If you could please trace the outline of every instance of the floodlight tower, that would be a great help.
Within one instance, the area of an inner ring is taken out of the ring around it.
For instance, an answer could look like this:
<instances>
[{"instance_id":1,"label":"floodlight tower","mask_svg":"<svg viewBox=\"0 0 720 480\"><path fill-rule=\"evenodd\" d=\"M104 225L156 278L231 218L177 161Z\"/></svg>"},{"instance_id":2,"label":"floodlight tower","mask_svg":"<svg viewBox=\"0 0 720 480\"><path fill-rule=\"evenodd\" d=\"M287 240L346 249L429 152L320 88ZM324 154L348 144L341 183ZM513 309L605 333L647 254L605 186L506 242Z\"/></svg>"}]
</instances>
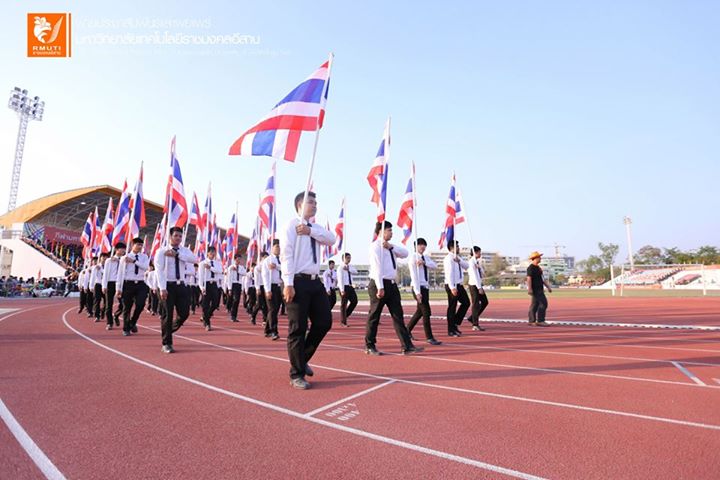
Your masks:
<instances>
[{"instance_id":1,"label":"floodlight tower","mask_svg":"<svg viewBox=\"0 0 720 480\"><path fill-rule=\"evenodd\" d=\"M17 199L22 162L27 128L29 121L34 120L41 121L43 117L45 102L40 100L39 96L30 97L27 90L15 87L11 92L8 104L8 108L12 109L18 114L20 121L19 129L16 144L15 158L11 180L10 194L8 204L8 211L15 209Z\"/></svg>"},{"instance_id":2,"label":"floodlight tower","mask_svg":"<svg viewBox=\"0 0 720 480\"><path fill-rule=\"evenodd\" d=\"M628 255L630 266L631 271L634 270L634 262L632 245L631 228L632 221L630 217L626 216L622 219L626 227L627 240L628 244Z\"/></svg>"}]
</instances>

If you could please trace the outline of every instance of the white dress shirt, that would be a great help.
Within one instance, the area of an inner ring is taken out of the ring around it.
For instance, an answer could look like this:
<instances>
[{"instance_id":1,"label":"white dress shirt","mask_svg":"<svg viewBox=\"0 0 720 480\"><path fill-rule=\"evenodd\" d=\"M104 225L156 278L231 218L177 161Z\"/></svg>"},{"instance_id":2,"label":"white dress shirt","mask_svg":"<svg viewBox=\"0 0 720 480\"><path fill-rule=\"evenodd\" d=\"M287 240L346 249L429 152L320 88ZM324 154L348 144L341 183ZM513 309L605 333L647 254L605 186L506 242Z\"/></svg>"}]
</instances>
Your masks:
<instances>
[{"instance_id":1,"label":"white dress shirt","mask_svg":"<svg viewBox=\"0 0 720 480\"><path fill-rule=\"evenodd\" d=\"M90 284L91 268L92 267L88 266L82 272L82 284L83 288L88 289Z\"/></svg>"},{"instance_id":2,"label":"white dress shirt","mask_svg":"<svg viewBox=\"0 0 720 480\"><path fill-rule=\"evenodd\" d=\"M195 269L194 264L186 263L185 268L186 266L185 275L184 273L185 280L185 284L189 286L197 286L197 275Z\"/></svg>"},{"instance_id":3,"label":"white dress shirt","mask_svg":"<svg viewBox=\"0 0 720 480\"><path fill-rule=\"evenodd\" d=\"M244 282L243 287L246 291L250 288L254 288L255 287L254 280L252 272L246 272L244 279Z\"/></svg>"},{"instance_id":4,"label":"white dress shirt","mask_svg":"<svg viewBox=\"0 0 720 480\"><path fill-rule=\"evenodd\" d=\"M83 269L79 272L77 281L78 287L83 288L85 288L85 269Z\"/></svg>"},{"instance_id":5,"label":"white dress shirt","mask_svg":"<svg viewBox=\"0 0 720 480\"><path fill-rule=\"evenodd\" d=\"M92 267L90 277L90 288L94 288L98 284L102 285L103 264L98 263Z\"/></svg>"},{"instance_id":6,"label":"white dress shirt","mask_svg":"<svg viewBox=\"0 0 720 480\"><path fill-rule=\"evenodd\" d=\"M484 276L484 270L481 264L481 259L476 259L473 254L469 262L468 275L469 273L469 285L473 285L480 289L482 288L482 279Z\"/></svg>"},{"instance_id":7,"label":"white dress shirt","mask_svg":"<svg viewBox=\"0 0 720 480\"><path fill-rule=\"evenodd\" d=\"M214 283L218 284L221 280L222 270L221 262L216 259L211 260L207 258L199 263L198 276L198 283L201 290L205 291L207 283Z\"/></svg>"},{"instance_id":8,"label":"white dress shirt","mask_svg":"<svg viewBox=\"0 0 720 480\"><path fill-rule=\"evenodd\" d=\"M408 252L402 245L389 244L393 249L385 249L379 241L374 241L370 246L369 252L370 266L370 279L374 280L377 288L382 290L383 286L383 280L396 280L397 266L397 258L407 258Z\"/></svg>"},{"instance_id":9,"label":"white dress shirt","mask_svg":"<svg viewBox=\"0 0 720 480\"><path fill-rule=\"evenodd\" d=\"M337 277L339 284L339 290L344 291L345 286L349 285L352 286L352 281L351 283L352 275L358 274L357 269L351 265L347 265L343 263L340 263L336 268ZM345 267L347 266L347 270Z\"/></svg>"},{"instance_id":10,"label":"white dress shirt","mask_svg":"<svg viewBox=\"0 0 720 480\"><path fill-rule=\"evenodd\" d=\"M118 276L120 261L121 257L114 255L106 260L103 271L102 282L102 287L105 291L109 282L116 282Z\"/></svg>"},{"instance_id":11,"label":"white dress shirt","mask_svg":"<svg viewBox=\"0 0 720 480\"><path fill-rule=\"evenodd\" d=\"M421 254L416 252L410 253L408 265L410 272L412 289L417 295L421 294L421 287L429 288L429 270L437 268L436 263L431 259L430 255ZM417 265L417 261L424 261L428 272L426 273L425 268L421 265Z\"/></svg>"},{"instance_id":12,"label":"white dress shirt","mask_svg":"<svg viewBox=\"0 0 720 480\"><path fill-rule=\"evenodd\" d=\"M177 275L175 258L166 255L167 252L174 250L172 246L168 245L158 249L154 258L155 272L157 284L157 288L162 291L167 291L167 282L179 282L184 283L184 276L187 268L187 264L193 264L197 261L195 256L189 248L181 246L177 247L176 253L179 266L179 275Z\"/></svg>"},{"instance_id":13,"label":"white dress shirt","mask_svg":"<svg viewBox=\"0 0 720 480\"><path fill-rule=\"evenodd\" d=\"M284 266L282 276L285 286L294 286L294 274L301 274L318 275L320 271L320 245L333 245L336 239L335 234L319 225L306 221L306 225L310 223L311 235L297 235L296 228L299 223L298 217L290 220L282 232L281 245L284 245L281 252L281 261ZM295 252L297 238L297 255ZM315 242L314 253L312 246Z\"/></svg>"},{"instance_id":14,"label":"white dress shirt","mask_svg":"<svg viewBox=\"0 0 720 480\"><path fill-rule=\"evenodd\" d=\"M238 283L244 286L245 282L245 278L247 273L245 268L241 265L232 264L228 269L228 275L231 284L236 284Z\"/></svg>"},{"instance_id":15,"label":"white dress shirt","mask_svg":"<svg viewBox=\"0 0 720 480\"><path fill-rule=\"evenodd\" d=\"M148 270L145 274L145 282L147 286L148 286L150 290L156 290L157 288L157 278L156 271L154 270Z\"/></svg>"},{"instance_id":16,"label":"white dress shirt","mask_svg":"<svg viewBox=\"0 0 720 480\"><path fill-rule=\"evenodd\" d=\"M122 291L124 281L144 281L144 273L149 267L149 257L144 253L141 252L137 254L129 253L121 257L116 290ZM132 263L126 263L128 258L134 261ZM138 270L138 273L135 273L135 266Z\"/></svg>"},{"instance_id":17,"label":"white dress shirt","mask_svg":"<svg viewBox=\"0 0 720 480\"><path fill-rule=\"evenodd\" d=\"M455 289L459 283L461 286L463 282L463 270L467 269L469 265L461 256L457 256L459 263L455 261L456 257L454 253L450 252L446 256L443 261L444 268L445 284L449 286L450 289Z\"/></svg>"},{"instance_id":18,"label":"white dress shirt","mask_svg":"<svg viewBox=\"0 0 720 480\"><path fill-rule=\"evenodd\" d=\"M280 262L274 255L270 255L264 259L262 263L262 283L266 294L271 292L271 284L280 284L280 279L281 275L280 270ZM275 268L270 268L271 264L275 266Z\"/></svg>"},{"instance_id":19,"label":"white dress shirt","mask_svg":"<svg viewBox=\"0 0 720 480\"><path fill-rule=\"evenodd\" d=\"M337 288L337 282L336 275L334 269L327 268L323 273L323 283L326 291L330 294L331 289Z\"/></svg>"}]
</instances>

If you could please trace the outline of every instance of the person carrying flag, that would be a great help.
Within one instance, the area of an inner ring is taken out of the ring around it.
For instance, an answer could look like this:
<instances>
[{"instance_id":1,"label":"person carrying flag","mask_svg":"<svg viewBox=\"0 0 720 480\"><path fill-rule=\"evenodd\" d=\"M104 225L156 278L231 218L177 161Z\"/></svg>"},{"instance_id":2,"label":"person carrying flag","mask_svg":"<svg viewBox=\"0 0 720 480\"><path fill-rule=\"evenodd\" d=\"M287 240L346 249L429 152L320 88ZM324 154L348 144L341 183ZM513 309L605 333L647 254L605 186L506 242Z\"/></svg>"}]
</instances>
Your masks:
<instances>
[{"instance_id":1,"label":"person carrying flag","mask_svg":"<svg viewBox=\"0 0 720 480\"><path fill-rule=\"evenodd\" d=\"M251 320L252 324L256 324L256 320L258 312L262 312L262 324L264 328L267 324L267 318L268 310L265 290L262 277L262 268L264 261L269 254L264 250L260 255L260 263L253 267L253 280L256 290L256 299L254 307L251 313Z\"/></svg>"},{"instance_id":2,"label":"person carrying flag","mask_svg":"<svg viewBox=\"0 0 720 480\"><path fill-rule=\"evenodd\" d=\"M484 270L481 264L482 256L481 248L477 246L473 246L473 254L470 260L468 271L470 296L471 300L471 321L473 331L484 331L483 327L479 325L479 317L489 304L488 298L484 291L482 281L484 274Z\"/></svg>"},{"instance_id":3,"label":"person carrying flag","mask_svg":"<svg viewBox=\"0 0 720 480\"><path fill-rule=\"evenodd\" d=\"M274 239L272 243L271 255L267 256L262 263L262 273L263 289L268 310L268 320L265 326L265 336L271 338L273 341L279 339L278 326L278 315L280 307L280 298L281 294L280 285L281 272L280 249L280 244L278 239Z\"/></svg>"},{"instance_id":4,"label":"person carrying flag","mask_svg":"<svg viewBox=\"0 0 720 480\"><path fill-rule=\"evenodd\" d=\"M112 330L114 321L115 326L119 326L119 316L122 311L122 305L120 301L118 303L118 310L113 313L113 307L116 294L116 288L121 258L125 255L126 247L125 242L118 242L114 248L114 255L105 261L104 270L102 280L102 292L105 297L106 311L106 319L107 321L106 330Z\"/></svg>"},{"instance_id":5,"label":"person carrying flag","mask_svg":"<svg viewBox=\"0 0 720 480\"><path fill-rule=\"evenodd\" d=\"M329 302L329 306L330 310L332 310L337 301L337 281L335 269L335 263L332 259L328 263L328 267L323 273L323 283L327 293Z\"/></svg>"},{"instance_id":6,"label":"person carrying flag","mask_svg":"<svg viewBox=\"0 0 720 480\"><path fill-rule=\"evenodd\" d=\"M145 272L148 268L150 263L149 257L143 251L144 240L136 236L132 241L131 251L127 253L121 258L117 283L117 296L122 299L123 305L123 336L128 336L138 331L136 325L146 301L148 288L144 281ZM135 308L131 317L133 305Z\"/></svg>"},{"instance_id":7,"label":"person carrying flag","mask_svg":"<svg viewBox=\"0 0 720 480\"><path fill-rule=\"evenodd\" d=\"M237 317L240 300L243 289L242 287L246 276L246 270L241 263L242 258L240 254L235 254L233 264L228 267L228 277L231 284L231 296L230 309L231 321L238 322Z\"/></svg>"},{"instance_id":8,"label":"person carrying flag","mask_svg":"<svg viewBox=\"0 0 720 480\"><path fill-rule=\"evenodd\" d=\"M199 284L202 295L202 309L203 313L202 318L206 331L211 331L211 326L210 321L213 314L218 307L220 300L219 281L221 280L222 268L221 263L216 260L216 248L210 245L207 250L207 258L199 263Z\"/></svg>"}]
</instances>

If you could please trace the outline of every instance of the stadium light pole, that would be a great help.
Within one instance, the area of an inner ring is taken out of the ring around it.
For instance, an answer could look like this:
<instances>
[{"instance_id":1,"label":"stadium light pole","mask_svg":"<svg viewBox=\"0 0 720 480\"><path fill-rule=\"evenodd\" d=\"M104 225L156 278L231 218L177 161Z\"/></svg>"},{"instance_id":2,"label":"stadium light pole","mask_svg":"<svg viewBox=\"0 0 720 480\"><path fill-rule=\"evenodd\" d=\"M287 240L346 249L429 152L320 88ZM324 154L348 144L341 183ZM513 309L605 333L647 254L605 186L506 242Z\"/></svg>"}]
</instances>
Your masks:
<instances>
[{"instance_id":1,"label":"stadium light pole","mask_svg":"<svg viewBox=\"0 0 720 480\"><path fill-rule=\"evenodd\" d=\"M631 228L632 221L630 217L626 216L622 219L626 227L627 240L628 246L628 255L630 266L631 271L634 270L634 262L632 245Z\"/></svg>"},{"instance_id":2,"label":"stadium light pole","mask_svg":"<svg viewBox=\"0 0 720 480\"><path fill-rule=\"evenodd\" d=\"M8 108L12 109L18 114L20 121L16 144L15 157L11 180L10 194L8 204L8 211L14 210L16 206L23 155L27 128L29 121L34 120L41 121L43 117L45 102L40 100L39 96L30 97L27 90L14 87L10 94L8 104Z\"/></svg>"}]
</instances>

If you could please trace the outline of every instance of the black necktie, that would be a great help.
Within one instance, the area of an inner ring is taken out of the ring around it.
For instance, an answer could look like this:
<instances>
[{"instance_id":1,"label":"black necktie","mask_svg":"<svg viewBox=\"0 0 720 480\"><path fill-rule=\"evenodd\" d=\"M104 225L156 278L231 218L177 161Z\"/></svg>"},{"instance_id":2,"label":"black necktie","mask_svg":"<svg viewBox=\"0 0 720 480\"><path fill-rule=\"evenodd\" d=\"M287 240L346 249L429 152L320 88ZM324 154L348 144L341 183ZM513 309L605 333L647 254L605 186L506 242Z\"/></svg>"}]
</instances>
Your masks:
<instances>
[{"instance_id":1,"label":"black necktie","mask_svg":"<svg viewBox=\"0 0 720 480\"><path fill-rule=\"evenodd\" d=\"M313 259L313 263L317 264L316 242L316 241L311 235L310 239ZM311 223L307 223L307 227L312 227Z\"/></svg>"},{"instance_id":2,"label":"black necktie","mask_svg":"<svg viewBox=\"0 0 720 480\"><path fill-rule=\"evenodd\" d=\"M211 269L211 279L214 279L215 278L215 274ZM214 262L211 260L210 262L211 268L214 268Z\"/></svg>"},{"instance_id":3,"label":"black necktie","mask_svg":"<svg viewBox=\"0 0 720 480\"><path fill-rule=\"evenodd\" d=\"M278 255L276 255L276 258L278 266L282 265L281 264L280 259Z\"/></svg>"},{"instance_id":4,"label":"black necktie","mask_svg":"<svg viewBox=\"0 0 720 480\"><path fill-rule=\"evenodd\" d=\"M421 258L423 262L424 277L427 282L428 279L428 271L427 267L425 263L424 255L421 254Z\"/></svg>"},{"instance_id":5,"label":"black necktie","mask_svg":"<svg viewBox=\"0 0 720 480\"><path fill-rule=\"evenodd\" d=\"M391 251L393 250L389 250L391 261L392 261L393 269L396 270L396 264L393 252Z\"/></svg>"},{"instance_id":6,"label":"black necktie","mask_svg":"<svg viewBox=\"0 0 720 480\"><path fill-rule=\"evenodd\" d=\"M347 269L348 279L348 285L352 285L352 279L350 270L350 266L348 265L347 264L348 271Z\"/></svg>"},{"instance_id":7,"label":"black necktie","mask_svg":"<svg viewBox=\"0 0 720 480\"><path fill-rule=\"evenodd\" d=\"M137 264L136 264L134 269L135 275L138 275L139 273L139 268ZM137 262L138 257L136 253L134 260Z\"/></svg>"},{"instance_id":8,"label":"black necktie","mask_svg":"<svg viewBox=\"0 0 720 480\"><path fill-rule=\"evenodd\" d=\"M236 282L239 282L239 268L236 267Z\"/></svg>"},{"instance_id":9,"label":"black necktie","mask_svg":"<svg viewBox=\"0 0 720 480\"><path fill-rule=\"evenodd\" d=\"M179 259L178 248L172 248L175 253L175 266L176 280L180 280L180 263Z\"/></svg>"}]
</instances>

